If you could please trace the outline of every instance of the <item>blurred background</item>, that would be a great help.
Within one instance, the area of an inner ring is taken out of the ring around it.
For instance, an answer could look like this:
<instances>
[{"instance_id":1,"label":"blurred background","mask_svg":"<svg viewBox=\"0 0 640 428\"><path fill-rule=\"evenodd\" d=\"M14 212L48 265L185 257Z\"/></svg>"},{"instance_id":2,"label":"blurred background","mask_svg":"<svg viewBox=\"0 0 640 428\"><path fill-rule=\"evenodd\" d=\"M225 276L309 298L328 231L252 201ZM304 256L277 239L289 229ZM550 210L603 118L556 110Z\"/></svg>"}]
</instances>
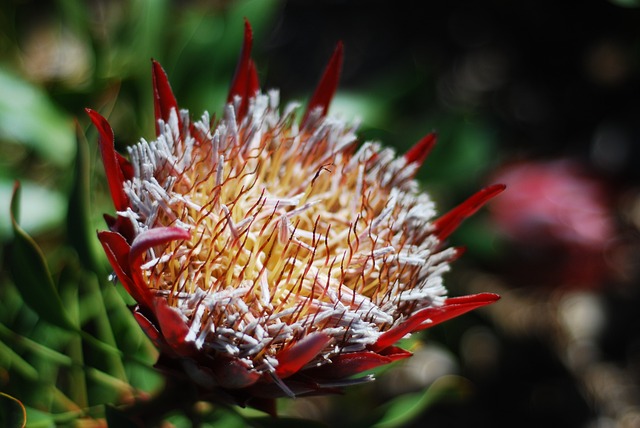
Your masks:
<instances>
[{"instance_id":1,"label":"blurred background","mask_svg":"<svg viewBox=\"0 0 640 428\"><path fill-rule=\"evenodd\" d=\"M94 108L110 120L119 149L154 135L150 58L158 59L167 72L179 104L194 116L221 111L242 41L244 16L254 26L254 55L263 89L280 88L282 100L308 100L338 40L345 43L343 77L330 113L361 120L360 140L379 140L403 152L431 130L438 132L438 143L417 177L443 213L486 184L504 182L509 188L450 237L451 244L468 248L446 279L451 296L486 291L502 294L501 302L440 325L409 340L414 357L384 370L373 384L352 388L343 396L281 401L284 418L305 418L327 426L540 427L640 427L640 75L640 4L637 0L408 2L404 1L197 1L1 0L0 15L0 391L20 400L37 426L87 424L104 417L104 403L118 405L161 388L161 380L149 368L156 355L127 312L125 295L108 281L109 269L94 232L105 228L101 214L112 210L95 138L83 108ZM17 277L37 265L34 259L16 260L9 206L15 179L20 181L19 221L41 249L63 303L83 330L126 355L116 355L56 324L56 316L37 307L49 296L38 287L16 288ZM252 412L202 407L197 419L205 426L273 426ZM165 426L190 426L195 416L176 414ZM0 394L6 418L15 402Z\"/></svg>"}]
</instances>

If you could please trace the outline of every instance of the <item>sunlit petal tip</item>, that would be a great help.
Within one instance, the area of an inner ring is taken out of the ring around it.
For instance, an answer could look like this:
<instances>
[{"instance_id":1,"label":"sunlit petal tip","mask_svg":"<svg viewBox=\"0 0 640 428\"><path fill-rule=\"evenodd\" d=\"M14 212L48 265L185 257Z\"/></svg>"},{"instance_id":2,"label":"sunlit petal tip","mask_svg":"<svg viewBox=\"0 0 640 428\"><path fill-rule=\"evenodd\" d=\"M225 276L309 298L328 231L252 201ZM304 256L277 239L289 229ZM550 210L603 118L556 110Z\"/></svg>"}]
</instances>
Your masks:
<instances>
[{"instance_id":1,"label":"sunlit petal tip","mask_svg":"<svg viewBox=\"0 0 640 428\"><path fill-rule=\"evenodd\" d=\"M302 127L306 124L310 113L316 109L321 109L323 118L327 114L330 104L337 89L341 72L343 60L343 52L344 50L342 42L338 42L331 58L316 89L308 104L307 109L302 120Z\"/></svg>"},{"instance_id":2,"label":"sunlit petal tip","mask_svg":"<svg viewBox=\"0 0 640 428\"><path fill-rule=\"evenodd\" d=\"M501 297L500 295L493 293L479 293L477 294L453 297L447 298L445 302L446 307L458 306L463 307L461 306L469 307L469 310L497 302Z\"/></svg>"},{"instance_id":3,"label":"sunlit petal tip","mask_svg":"<svg viewBox=\"0 0 640 428\"><path fill-rule=\"evenodd\" d=\"M165 244L171 241L180 240L186 240L190 238L190 232L184 229L176 227L160 227L147 230L136 237L131 246L131 250L129 256L129 261L132 265L139 264L141 256L149 249L157 245Z\"/></svg>"},{"instance_id":4,"label":"sunlit petal tip","mask_svg":"<svg viewBox=\"0 0 640 428\"><path fill-rule=\"evenodd\" d=\"M437 140L437 135L435 132L431 132L416 143L410 150L405 153L404 157L407 164L416 164L421 165L423 164L433 148Z\"/></svg>"},{"instance_id":5,"label":"sunlit petal tip","mask_svg":"<svg viewBox=\"0 0 640 428\"><path fill-rule=\"evenodd\" d=\"M96 111L87 108L86 111L99 134L99 144L101 155L107 178L111 196L117 211L125 210L129 203L128 197L126 195L123 188L124 176L115 149L114 135L111 127L105 118Z\"/></svg>"},{"instance_id":6,"label":"sunlit petal tip","mask_svg":"<svg viewBox=\"0 0 640 428\"><path fill-rule=\"evenodd\" d=\"M479 210L485 203L505 190L506 186L503 184L495 184L482 189L470 197L461 204L439 218L434 223L434 234L441 240L445 239L467 218Z\"/></svg>"},{"instance_id":7,"label":"sunlit petal tip","mask_svg":"<svg viewBox=\"0 0 640 428\"><path fill-rule=\"evenodd\" d=\"M157 60L152 59L152 75L154 102L154 107L156 127L156 135L159 136L162 131L159 121L161 120L168 124L172 109L176 111L179 123L178 128L181 129L178 104L172 90L166 73L160 64Z\"/></svg>"},{"instance_id":8,"label":"sunlit petal tip","mask_svg":"<svg viewBox=\"0 0 640 428\"><path fill-rule=\"evenodd\" d=\"M253 37L252 29L249 21L245 18L244 37L243 44L238 62L230 88L227 100L228 104L234 102L234 97L241 97L240 104L236 113L237 120L240 121L245 116L248 109L249 97L253 96L259 90L259 83L256 68L251 58L251 53Z\"/></svg>"},{"instance_id":9,"label":"sunlit petal tip","mask_svg":"<svg viewBox=\"0 0 640 428\"><path fill-rule=\"evenodd\" d=\"M446 321L462 315L472 310L494 303L500 299L499 295L492 293L482 293L478 294L448 298L443 306L435 308L430 308L428 317L415 331L426 329Z\"/></svg>"},{"instance_id":10,"label":"sunlit petal tip","mask_svg":"<svg viewBox=\"0 0 640 428\"><path fill-rule=\"evenodd\" d=\"M331 341L331 337L324 333L320 332L316 332L310 334L298 341L288 348L280 352L277 357L278 361L278 365L275 374L283 379L295 373L317 356Z\"/></svg>"}]
</instances>

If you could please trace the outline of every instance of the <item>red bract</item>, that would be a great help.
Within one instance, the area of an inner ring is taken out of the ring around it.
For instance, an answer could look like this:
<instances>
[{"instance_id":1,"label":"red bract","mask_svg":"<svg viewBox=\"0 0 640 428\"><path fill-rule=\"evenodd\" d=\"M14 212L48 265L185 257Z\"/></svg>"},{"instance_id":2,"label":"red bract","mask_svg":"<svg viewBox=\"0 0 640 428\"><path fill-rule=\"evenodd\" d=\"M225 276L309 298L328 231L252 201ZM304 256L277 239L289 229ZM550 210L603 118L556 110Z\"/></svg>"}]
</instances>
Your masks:
<instances>
[{"instance_id":1,"label":"red bract","mask_svg":"<svg viewBox=\"0 0 640 428\"><path fill-rule=\"evenodd\" d=\"M254 63L250 57L252 35L248 22L245 28L245 40L222 119L214 124L206 112L198 122L179 109L164 71L155 60L152 64L157 140L130 146L128 159L115 153L113 134L106 120L93 110L86 110L99 132L99 144L117 217L106 217L109 230L97 234L118 279L135 300L134 317L161 352L158 367L173 374L188 376L200 389L203 399L221 399L274 412L274 397L339 392L343 387L372 380L372 376L352 376L412 355L395 345L403 337L496 301L500 297L490 293L448 298L441 277L461 251L443 246L443 241L463 220L504 189L503 185L488 186L448 213L436 220L433 203L412 178L436 140L430 133L402 157L374 142L357 143L353 127L327 114L339 77L344 48L339 43L301 120L295 121L295 104L280 111L277 91L261 92Z\"/></svg>"}]
</instances>

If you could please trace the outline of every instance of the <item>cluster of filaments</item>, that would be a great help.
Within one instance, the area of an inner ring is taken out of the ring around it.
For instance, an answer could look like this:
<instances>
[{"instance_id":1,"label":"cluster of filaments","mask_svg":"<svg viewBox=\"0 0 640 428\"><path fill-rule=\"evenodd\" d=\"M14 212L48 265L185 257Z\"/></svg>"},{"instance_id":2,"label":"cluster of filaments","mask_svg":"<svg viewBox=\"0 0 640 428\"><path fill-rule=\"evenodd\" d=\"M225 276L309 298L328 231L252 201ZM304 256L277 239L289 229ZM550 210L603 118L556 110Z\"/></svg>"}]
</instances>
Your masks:
<instances>
[{"instance_id":1,"label":"cluster of filaments","mask_svg":"<svg viewBox=\"0 0 640 428\"><path fill-rule=\"evenodd\" d=\"M188 339L199 348L241 358L254 369L272 372L277 365L276 353L281 349L315 331L322 331L334 339L314 363L320 363L336 353L361 350L375 342L381 333L402 322L418 309L442 304L446 292L441 279L455 250L440 250L430 222L435 213L433 203L412 178L417 165L408 165L403 157L396 158L394 151L371 142L357 146L353 127L335 118L312 114L302 128L295 119L295 103L280 112L277 91L252 98L248 114L238 123L233 104L227 105L223 119L214 125L206 112L199 121L189 122L188 111L174 112L155 142L142 141L128 150L135 175L125 186L132 208L118 214L132 218L137 234L154 227L177 226L191 231L191 239L149 251L142 269L150 288L183 316L189 327Z\"/></svg>"}]
</instances>

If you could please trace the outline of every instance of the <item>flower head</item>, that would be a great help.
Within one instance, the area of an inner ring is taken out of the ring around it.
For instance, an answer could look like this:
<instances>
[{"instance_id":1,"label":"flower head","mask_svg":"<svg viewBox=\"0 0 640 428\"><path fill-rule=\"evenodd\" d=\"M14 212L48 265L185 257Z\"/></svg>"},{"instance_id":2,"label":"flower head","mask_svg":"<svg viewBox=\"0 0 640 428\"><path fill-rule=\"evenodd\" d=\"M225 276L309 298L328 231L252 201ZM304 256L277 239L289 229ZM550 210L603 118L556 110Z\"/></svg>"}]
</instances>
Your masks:
<instances>
[{"instance_id":1,"label":"flower head","mask_svg":"<svg viewBox=\"0 0 640 428\"><path fill-rule=\"evenodd\" d=\"M435 206L427 194L421 193L413 177L436 140L430 133L402 157L374 142L358 143L354 126L326 114L337 85L342 59L342 44L338 45L301 120L296 119L298 104L289 104L281 110L277 91L261 92L254 63L250 58L251 28L246 23L244 44L223 116L218 121L207 114L193 121L186 110L179 110L165 73L155 60L152 65L157 136L153 142L142 141L129 148L128 159L115 152L113 134L106 120L93 110L87 112L99 132L101 152L117 216L106 216L110 230L98 234L107 256L120 281L138 304L132 309L137 320L161 351L160 366L187 374L205 391L224 395L237 403L263 406L275 397L339 391L342 386L371 380L370 375L355 379L350 376L411 355L394 344L405 336L499 299L492 293L449 298L441 278L461 250L443 247L443 242L460 222L505 188L500 185L487 187L447 214L436 219Z\"/></svg>"}]
</instances>

